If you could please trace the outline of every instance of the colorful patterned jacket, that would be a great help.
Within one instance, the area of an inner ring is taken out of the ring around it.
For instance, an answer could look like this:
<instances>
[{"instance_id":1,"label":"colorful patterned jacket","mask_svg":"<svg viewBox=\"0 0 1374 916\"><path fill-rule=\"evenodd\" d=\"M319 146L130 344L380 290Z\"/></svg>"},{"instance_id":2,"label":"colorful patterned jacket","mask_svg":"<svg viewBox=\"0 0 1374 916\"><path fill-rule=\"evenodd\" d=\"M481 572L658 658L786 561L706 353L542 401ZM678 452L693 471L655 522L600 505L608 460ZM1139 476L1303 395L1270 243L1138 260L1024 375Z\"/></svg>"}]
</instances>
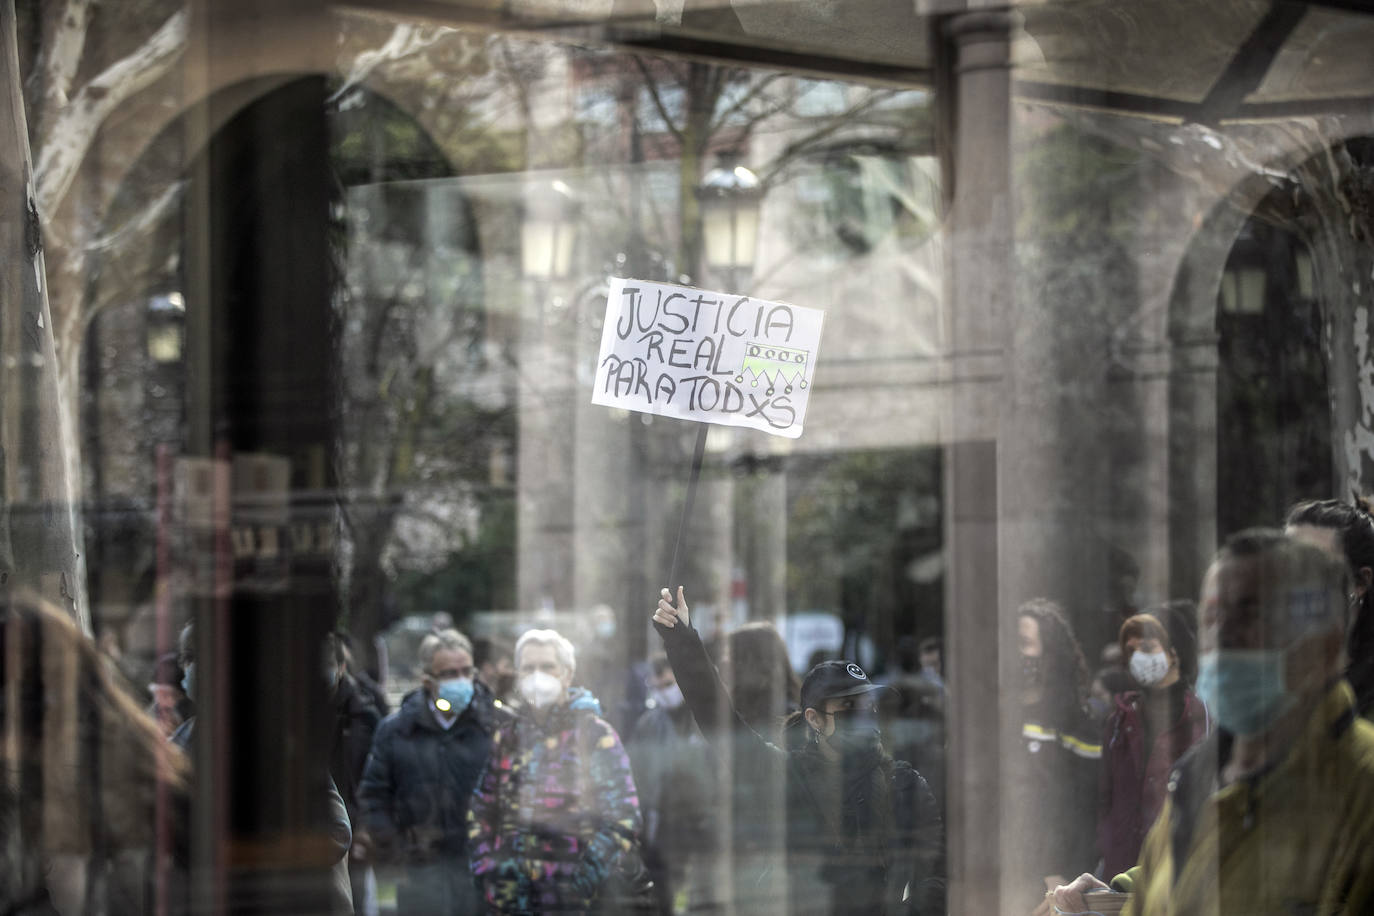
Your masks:
<instances>
[{"instance_id":1,"label":"colorful patterned jacket","mask_svg":"<svg viewBox=\"0 0 1374 916\"><path fill-rule=\"evenodd\" d=\"M638 800L628 758L613 727L594 713L564 705L552 711L542 725L526 715L507 722L494 733L488 764L474 791L468 820L471 867L490 909L504 913L587 911L616 863L634 847L640 824Z\"/></svg>"}]
</instances>

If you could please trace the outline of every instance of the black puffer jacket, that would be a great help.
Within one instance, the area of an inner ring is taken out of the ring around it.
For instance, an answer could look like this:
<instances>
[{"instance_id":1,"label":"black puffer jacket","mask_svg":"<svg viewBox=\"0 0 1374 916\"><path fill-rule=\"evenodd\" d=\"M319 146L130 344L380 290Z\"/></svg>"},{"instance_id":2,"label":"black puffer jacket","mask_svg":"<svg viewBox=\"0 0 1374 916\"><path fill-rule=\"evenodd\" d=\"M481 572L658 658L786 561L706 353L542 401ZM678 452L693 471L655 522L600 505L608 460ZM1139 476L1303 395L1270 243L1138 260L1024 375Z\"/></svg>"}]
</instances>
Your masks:
<instances>
[{"instance_id":1,"label":"black puffer jacket","mask_svg":"<svg viewBox=\"0 0 1374 916\"><path fill-rule=\"evenodd\" d=\"M358 791L374 736L381 717L371 699L349 674L344 674L337 684L333 697L335 712L329 759L330 774L346 806L349 819L361 826L358 802Z\"/></svg>"},{"instance_id":2,"label":"black puffer jacket","mask_svg":"<svg viewBox=\"0 0 1374 916\"><path fill-rule=\"evenodd\" d=\"M680 687L703 735L722 758L732 760L733 794L755 808L747 812L736 811L735 821L754 825L754 841L767 837L769 824L782 829L788 870L789 910L794 913L907 914L914 916L945 913L944 836L937 803L924 780L908 763L877 757L867 770L843 772L807 740L786 751L764 740L739 719L695 629L680 624L670 629L656 625ZM774 791L780 778L784 791Z\"/></svg>"},{"instance_id":3,"label":"black puffer jacket","mask_svg":"<svg viewBox=\"0 0 1374 916\"><path fill-rule=\"evenodd\" d=\"M490 691L478 681L472 701L447 731L437 724L425 692L416 690L404 699L400 709L379 724L358 792L364 820L383 858L407 864L427 864L466 854L467 816L471 794L486 763L493 731L502 713L496 708Z\"/></svg>"}]
</instances>

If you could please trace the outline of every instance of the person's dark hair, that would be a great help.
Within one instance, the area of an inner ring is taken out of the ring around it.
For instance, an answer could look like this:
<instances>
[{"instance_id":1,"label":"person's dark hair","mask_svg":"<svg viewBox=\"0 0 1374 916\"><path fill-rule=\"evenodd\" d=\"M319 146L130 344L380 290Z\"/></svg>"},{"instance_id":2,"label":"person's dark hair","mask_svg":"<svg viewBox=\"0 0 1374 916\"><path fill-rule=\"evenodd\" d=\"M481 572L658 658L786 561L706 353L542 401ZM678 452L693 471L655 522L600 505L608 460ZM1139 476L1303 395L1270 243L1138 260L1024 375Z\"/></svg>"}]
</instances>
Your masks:
<instances>
[{"instance_id":1,"label":"person's dark hair","mask_svg":"<svg viewBox=\"0 0 1374 916\"><path fill-rule=\"evenodd\" d=\"M479 669L488 662L505 657L509 658L513 656L512 646L507 642L495 637L483 637L473 638L472 645L473 665Z\"/></svg>"},{"instance_id":2,"label":"person's dark hair","mask_svg":"<svg viewBox=\"0 0 1374 916\"><path fill-rule=\"evenodd\" d=\"M178 662L176 654L168 652L162 655L156 661L151 678L151 684L179 687L184 676L184 671Z\"/></svg>"},{"instance_id":3,"label":"person's dark hair","mask_svg":"<svg viewBox=\"0 0 1374 916\"><path fill-rule=\"evenodd\" d=\"M1338 533L1342 550L1351 572L1359 582L1359 570L1365 567L1374 570L1374 510L1369 502L1357 494L1353 495L1353 505L1337 500L1311 500L1300 502L1291 507L1285 520L1285 527L1308 526L1333 530ZM1374 588L1368 588L1362 596L1357 621L1368 620L1367 627L1374 627L1374 616L1368 613L1374 605ZM1367 637L1374 641L1374 631Z\"/></svg>"},{"instance_id":4,"label":"person's dark hair","mask_svg":"<svg viewBox=\"0 0 1374 916\"><path fill-rule=\"evenodd\" d=\"M1368 501L1355 493L1353 505L1337 500L1310 500L1300 502L1291 507L1285 520L1285 527L1304 525L1335 530L1339 533L1343 552L1352 569L1356 571L1363 567L1374 569L1374 511Z\"/></svg>"},{"instance_id":5,"label":"person's dark hair","mask_svg":"<svg viewBox=\"0 0 1374 916\"><path fill-rule=\"evenodd\" d=\"M1127 672L1117 667L1105 667L1098 670L1094 677L1110 694L1114 695L1137 689L1135 683Z\"/></svg>"},{"instance_id":6,"label":"person's dark hair","mask_svg":"<svg viewBox=\"0 0 1374 916\"><path fill-rule=\"evenodd\" d=\"M753 729L766 737L774 736L780 722L799 702L801 681L791 667L784 640L771 623L759 622L744 625L729 634L721 674L728 686L735 706L741 716Z\"/></svg>"},{"instance_id":7,"label":"person's dark hair","mask_svg":"<svg viewBox=\"0 0 1374 916\"><path fill-rule=\"evenodd\" d=\"M655 652L649 659L650 668L654 676L660 676L672 669L665 652Z\"/></svg>"},{"instance_id":8,"label":"person's dark hair","mask_svg":"<svg viewBox=\"0 0 1374 916\"><path fill-rule=\"evenodd\" d=\"M1090 685L1088 668L1080 645L1061 605L1047 598L1037 598L1026 602L1018 608L1017 617L1029 617L1037 622L1042 646L1046 693L1052 708L1060 712L1081 706L1085 700Z\"/></svg>"},{"instance_id":9,"label":"person's dark hair","mask_svg":"<svg viewBox=\"0 0 1374 916\"><path fill-rule=\"evenodd\" d=\"M928 651L943 651L943 647L941 638L937 636L930 636L921 639L918 645L918 653L924 653Z\"/></svg>"},{"instance_id":10,"label":"person's dark hair","mask_svg":"<svg viewBox=\"0 0 1374 916\"><path fill-rule=\"evenodd\" d=\"M1357 493L1352 493L1353 506L1337 500L1315 500L1299 502L1291 508L1285 521L1287 527L1303 525L1334 530L1339 533L1343 553L1357 584L1363 584L1358 572L1363 568L1374 569L1374 510L1369 502ZM1374 703L1374 587L1367 587L1360 598L1358 608L1349 624L1346 640L1348 659L1347 676L1355 688L1361 713L1367 712Z\"/></svg>"}]
</instances>

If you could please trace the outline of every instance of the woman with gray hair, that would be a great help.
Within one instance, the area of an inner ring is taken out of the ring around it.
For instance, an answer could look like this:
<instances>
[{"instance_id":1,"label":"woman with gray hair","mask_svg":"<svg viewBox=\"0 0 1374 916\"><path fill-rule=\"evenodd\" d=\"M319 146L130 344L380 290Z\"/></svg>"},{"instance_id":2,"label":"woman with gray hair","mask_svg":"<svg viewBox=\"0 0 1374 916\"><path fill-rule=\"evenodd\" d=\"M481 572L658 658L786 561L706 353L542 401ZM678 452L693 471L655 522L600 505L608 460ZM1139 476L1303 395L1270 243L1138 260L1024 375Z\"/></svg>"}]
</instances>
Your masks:
<instances>
[{"instance_id":1,"label":"woman with gray hair","mask_svg":"<svg viewBox=\"0 0 1374 916\"><path fill-rule=\"evenodd\" d=\"M474 792L468 820L472 871L488 907L501 912L586 911L601 897L608 878L619 870L633 850L640 823L637 795L627 755L614 728L599 715L599 707L572 684L576 660L571 642L553 630L530 630L518 640L515 650L517 690L524 704L519 715L496 730L487 767Z\"/></svg>"}]
</instances>

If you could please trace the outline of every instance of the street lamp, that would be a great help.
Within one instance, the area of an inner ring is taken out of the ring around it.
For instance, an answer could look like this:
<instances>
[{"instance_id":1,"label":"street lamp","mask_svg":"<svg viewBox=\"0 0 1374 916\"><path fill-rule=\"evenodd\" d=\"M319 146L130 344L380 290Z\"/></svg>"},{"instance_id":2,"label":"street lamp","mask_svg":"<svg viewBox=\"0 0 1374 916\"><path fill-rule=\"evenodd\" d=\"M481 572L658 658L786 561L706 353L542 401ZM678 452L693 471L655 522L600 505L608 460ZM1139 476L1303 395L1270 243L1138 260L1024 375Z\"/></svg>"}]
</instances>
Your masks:
<instances>
[{"instance_id":1,"label":"street lamp","mask_svg":"<svg viewBox=\"0 0 1374 916\"><path fill-rule=\"evenodd\" d=\"M534 185L525 193L521 229L521 263L523 275L533 279L547 281L565 278L570 274L576 234L577 203L569 186L560 179Z\"/></svg>"},{"instance_id":2,"label":"street lamp","mask_svg":"<svg viewBox=\"0 0 1374 916\"><path fill-rule=\"evenodd\" d=\"M703 238L706 263L712 270L726 270L731 292L737 292L737 271L751 269L755 260L762 190L758 177L739 162L738 152L721 153L719 164L707 173L696 191L701 204Z\"/></svg>"},{"instance_id":3,"label":"street lamp","mask_svg":"<svg viewBox=\"0 0 1374 916\"><path fill-rule=\"evenodd\" d=\"M184 343L185 315L184 296L179 292L174 291L152 296L147 306L146 331L146 348L149 357L158 364L169 364L181 361Z\"/></svg>"}]
</instances>

